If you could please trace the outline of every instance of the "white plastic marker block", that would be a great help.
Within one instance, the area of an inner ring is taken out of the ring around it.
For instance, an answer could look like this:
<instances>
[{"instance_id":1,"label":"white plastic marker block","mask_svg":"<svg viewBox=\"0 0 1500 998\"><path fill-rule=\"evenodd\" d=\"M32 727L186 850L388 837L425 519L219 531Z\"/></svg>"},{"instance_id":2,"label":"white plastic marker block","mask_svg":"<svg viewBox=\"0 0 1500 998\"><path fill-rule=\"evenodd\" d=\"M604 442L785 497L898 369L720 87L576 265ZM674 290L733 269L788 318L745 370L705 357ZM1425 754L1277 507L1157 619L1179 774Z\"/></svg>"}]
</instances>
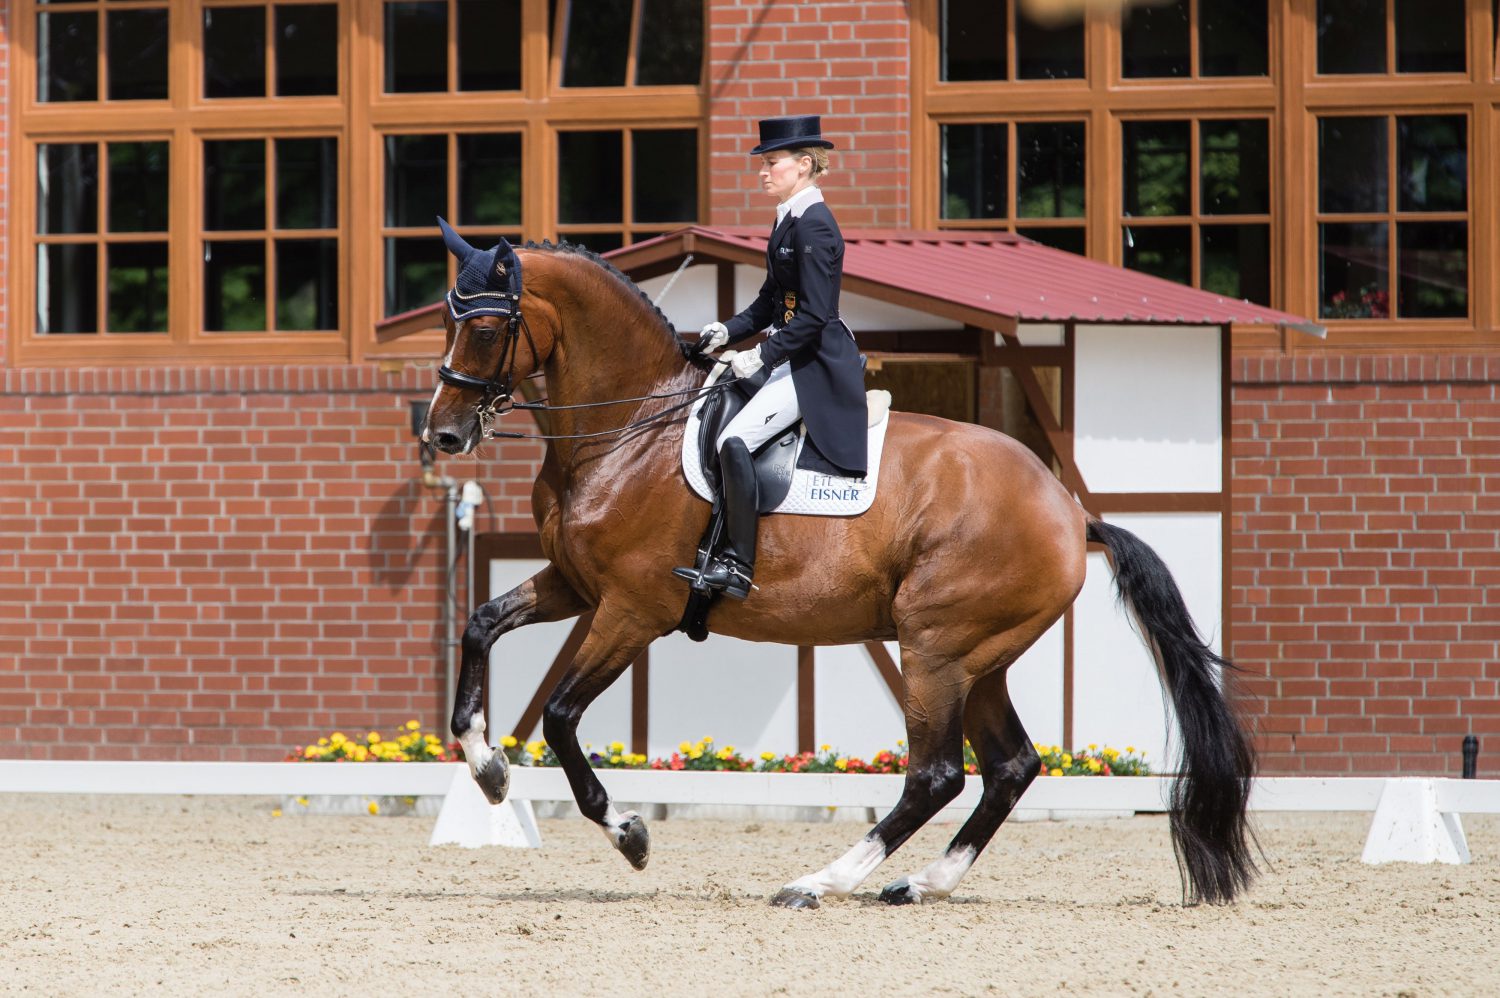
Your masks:
<instances>
[{"instance_id":1,"label":"white plastic marker block","mask_svg":"<svg viewBox=\"0 0 1500 998\"><path fill-rule=\"evenodd\" d=\"M1375 812L1361 860L1368 864L1395 862L1465 864L1471 861L1459 814L1439 812L1435 781L1420 779L1389 779L1386 783Z\"/></svg>"},{"instance_id":2,"label":"white plastic marker block","mask_svg":"<svg viewBox=\"0 0 1500 998\"><path fill-rule=\"evenodd\" d=\"M466 768L456 770L430 838L430 846L454 844L469 848L496 845L524 848L540 848L541 841L531 801L510 799L500 805L491 805Z\"/></svg>"}]
</instances>

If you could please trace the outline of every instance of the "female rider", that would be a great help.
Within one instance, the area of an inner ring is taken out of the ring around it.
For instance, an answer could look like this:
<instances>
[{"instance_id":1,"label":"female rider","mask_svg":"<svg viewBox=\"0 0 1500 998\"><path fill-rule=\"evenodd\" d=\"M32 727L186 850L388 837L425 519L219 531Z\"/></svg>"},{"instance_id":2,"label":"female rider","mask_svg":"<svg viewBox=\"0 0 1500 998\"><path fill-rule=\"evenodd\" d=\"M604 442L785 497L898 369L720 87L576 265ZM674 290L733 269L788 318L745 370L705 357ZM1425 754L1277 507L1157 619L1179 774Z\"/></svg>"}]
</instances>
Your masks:
<instances>
[{"instance_id":1,"label":"female rider","mask_svg":"<svg viewBox=\"0 0 1500 998\"><path fill-rule=\"evenodd\" d=\"M765 119L759 122L760 142L750 153L761 157L759 178L765 191L777 199L776 224L767 246L767 277L753 304L726 322L709 323L700 333L700 350L716 350L770 328L761 345L739 352L731 362L733 373L743 380L768 367L769 378L717 438L728 540L701 576L695 568L674 568L675 575L743 601L750 593L756 550L758 498L752 455L800 418L818 451L845 474L856 478L866 473L867 430L863 367L851 331L838 315L844 241L816 181L827 170L830 142L822 137L817 114Z\"/></svg>"}]
</instances>

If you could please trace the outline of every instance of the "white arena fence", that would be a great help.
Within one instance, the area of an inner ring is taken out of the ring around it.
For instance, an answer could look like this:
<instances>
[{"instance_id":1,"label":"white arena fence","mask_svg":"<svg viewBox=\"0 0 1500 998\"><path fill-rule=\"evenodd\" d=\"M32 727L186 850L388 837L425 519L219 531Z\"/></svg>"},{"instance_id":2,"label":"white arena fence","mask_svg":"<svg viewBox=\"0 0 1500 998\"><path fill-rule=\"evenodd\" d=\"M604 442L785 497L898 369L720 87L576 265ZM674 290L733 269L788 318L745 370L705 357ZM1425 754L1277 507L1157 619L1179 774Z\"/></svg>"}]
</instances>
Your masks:
<instances>
[{"instance_id":1,"label":"white arena fence","mask_svg":"<svg viewBox=\"0 0 1500 998\"><path fill-rule=\"evenodd\" d=\"M508 805L489 807L463 764L409 763L247 763L0 760L0 793L223 795L284 796L301 795L444 796L433 843L537 845L531 801L571 801L573 795L560 768L512 767ZM1255 780L1249 805L1253 811L1374 812L1363 860L1373 863L1395 861L1463 863L1470 859L1459 815L1500 813L1500 781L1430 778L1335 777L1262 777ZM603 769L597 774L615 801L667 804L890 808L898 799L904 778L892 775L732 773ZM1152 777L1045 777L1035 780L1016 806L1022 809L1079 812L1165 812L1170 778ZM978 777L969 777L962 795L949 806L968 810L977 805L981 787Z\"/></svg>"}]
</instances>

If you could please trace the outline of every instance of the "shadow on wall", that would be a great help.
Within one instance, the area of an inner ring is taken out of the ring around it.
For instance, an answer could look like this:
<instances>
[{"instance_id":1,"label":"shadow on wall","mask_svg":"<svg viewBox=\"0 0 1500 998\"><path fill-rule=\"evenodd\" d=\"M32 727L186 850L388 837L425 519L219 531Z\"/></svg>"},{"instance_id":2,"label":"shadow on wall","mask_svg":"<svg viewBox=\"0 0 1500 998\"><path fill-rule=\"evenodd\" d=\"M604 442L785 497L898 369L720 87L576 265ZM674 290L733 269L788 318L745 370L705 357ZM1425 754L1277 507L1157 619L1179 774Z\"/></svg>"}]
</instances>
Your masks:
<instances>
[{"instance_id":1,"label":"shadow on wall","mask_svg":"<svg viewBox=\"0 0 1500 998\"><path fill-rule=\"evenodd\" d=\"M407 587L419 564L428 556L429 548L439 548L443 532L444 504L418 480L413 478L398 483L371 522L368 551L368 563L372 580L393 594ZM439 569L442 556L440 550L433 566Z\"/></svg>"}]
</instances>

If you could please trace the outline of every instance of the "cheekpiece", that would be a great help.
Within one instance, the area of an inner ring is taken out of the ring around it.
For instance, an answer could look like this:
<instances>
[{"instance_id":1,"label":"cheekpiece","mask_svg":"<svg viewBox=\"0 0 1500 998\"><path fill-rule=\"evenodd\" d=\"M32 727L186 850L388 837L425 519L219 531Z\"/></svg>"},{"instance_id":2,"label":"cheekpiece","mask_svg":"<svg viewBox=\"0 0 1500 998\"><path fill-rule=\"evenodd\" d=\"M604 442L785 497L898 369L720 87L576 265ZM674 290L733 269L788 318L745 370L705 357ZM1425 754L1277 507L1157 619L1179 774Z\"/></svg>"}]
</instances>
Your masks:
<instances>
[{"instance_id":1,"label":"cheekpiece","mask_svg":"<svg viewBox=\"0 0 1500 998\"><path fill-rule=\"evenodd\" d=\"M782 149L816 147L834 149L834 144L821 136L820 115L797 115L764 119L759 122L760 143L750 151L751 156Z\"/></svg>"},{"instance_id":2,"label":"cheekpiece","mask_svg":"<svg viewBox=\"0 0 1500 998\"><path fill-rule=\"evenodd\" d=\"M494 315L509 318L513 317L521 283L520 264L512 246L502 237L498 244L487 250L479 250L467 244L443 219L438 218L445 244L460 262L461 266L454 287L446 294L446 303L456 323L480 315Z\"/></svg>"}]
</instances>

